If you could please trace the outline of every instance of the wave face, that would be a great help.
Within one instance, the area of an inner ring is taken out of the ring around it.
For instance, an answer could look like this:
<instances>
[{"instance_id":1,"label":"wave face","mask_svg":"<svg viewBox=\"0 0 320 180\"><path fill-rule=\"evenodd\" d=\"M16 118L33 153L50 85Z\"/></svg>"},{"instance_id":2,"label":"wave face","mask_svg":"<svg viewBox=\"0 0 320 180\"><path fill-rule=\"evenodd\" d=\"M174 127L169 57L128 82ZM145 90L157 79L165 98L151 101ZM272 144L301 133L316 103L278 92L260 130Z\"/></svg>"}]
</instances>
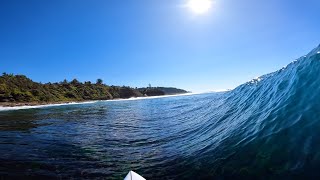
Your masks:
<instances>
[{"instance_id":1,"label":"wave face","mask_svg":"<svg viewBox=\"0 0 320 180\"><path fill-rule=\"evenodd\" d=\"M128 101L97 102L92 104L62 106L4 112L0 112L0 177L18 178L22 176L48 178L94 178L123 179L130 170L134 170L148 179L304 179L319 179L320 150L320 46L307 55L293 62L283 69L248 82L229 92Z\"/></svg>"}]
</instances>

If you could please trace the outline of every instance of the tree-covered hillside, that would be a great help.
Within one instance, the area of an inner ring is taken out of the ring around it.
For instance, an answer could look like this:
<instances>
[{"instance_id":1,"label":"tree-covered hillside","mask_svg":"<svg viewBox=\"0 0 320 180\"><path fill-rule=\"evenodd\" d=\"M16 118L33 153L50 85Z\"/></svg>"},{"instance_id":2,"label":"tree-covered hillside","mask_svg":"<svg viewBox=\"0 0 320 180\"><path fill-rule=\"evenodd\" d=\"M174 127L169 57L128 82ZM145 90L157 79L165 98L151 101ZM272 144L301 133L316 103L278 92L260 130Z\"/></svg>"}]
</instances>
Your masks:
<instances>
[{"instance_id":1,"label":"tree-covered hillside","mask_svg":"<svg viewBox=\"0 0 320 180\"><path fill-rule=\"evenodd\" d=\"M83 83L75 79L69 82L67 80L57 83L48 83L44 84L35 82L23 75L16 75L3 73L0 77L0 102L62 102L73 101L96 100L105 100L121 98L126 98L147 96L151 96L166 95L166 92L160 89L154 88L142 88L140 89L123 86L122 87L116 86L111 86L105 85L101 79L99 79L94 83L88 81Z\"/></svg>"},{"instance_id":2,"label":"tree-covered hillside","mask_svg":"<svg viewBox=\"0 0 320 180\"><path fill-rule=\"evenodd\" d=\"M146 95L151 96L151 94L157 93L161 93L160 92L164 95L168 95L181 94L188 93L188 91L181 89L170 87L150 87L146 88L139 88L138 90L141 92L146 92L143 94L148 94Z\"/></svg>"}]
</instances>

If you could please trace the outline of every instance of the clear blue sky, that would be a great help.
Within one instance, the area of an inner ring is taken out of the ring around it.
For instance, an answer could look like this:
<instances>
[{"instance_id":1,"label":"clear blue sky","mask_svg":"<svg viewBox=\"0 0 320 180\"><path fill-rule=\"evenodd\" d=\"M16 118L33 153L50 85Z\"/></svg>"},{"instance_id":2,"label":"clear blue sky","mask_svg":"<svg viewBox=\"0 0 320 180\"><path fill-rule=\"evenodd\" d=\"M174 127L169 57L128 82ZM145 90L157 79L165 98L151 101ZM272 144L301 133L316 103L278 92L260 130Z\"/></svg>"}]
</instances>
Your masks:
<instances>
[{"instance_id":1,"label":"clear blue sky","mask_svg":"<svg viewBox=\"0 0 320 180\"><path fill-rule=\"evenodd\" d=\"M114 85L147 86L149 82L154 86L174 86L197 92L202 91L232 88L253 78L276 70L308 52L320 43L320 0L216 0L212 9L206 14L196 15L183 6L187 0L31 0L0 0L0 72L24 74L38 82L58 81L77 78L81 81L89 80L94 81L98 78L102 78L105 83Z\"/></svg>"}]
</instances>

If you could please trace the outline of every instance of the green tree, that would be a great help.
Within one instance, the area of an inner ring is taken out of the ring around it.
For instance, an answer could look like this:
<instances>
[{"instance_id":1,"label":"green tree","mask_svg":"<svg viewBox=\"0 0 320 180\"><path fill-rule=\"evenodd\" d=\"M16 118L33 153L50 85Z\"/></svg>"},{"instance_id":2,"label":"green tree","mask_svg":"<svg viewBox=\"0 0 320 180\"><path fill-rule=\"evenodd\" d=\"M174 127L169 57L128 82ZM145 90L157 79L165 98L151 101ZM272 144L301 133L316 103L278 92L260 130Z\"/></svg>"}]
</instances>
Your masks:
<instances>
[{"instance_id":1,"label":"green tree","mask_svg":"<svg viewBox=\"0 0 320 180\"><path fill-rule=\"evenodd\" d=\"M99 78L98 80L97 78L96 84L100 84L99 85L103 84L103 80Z\"/></svg>"},{"instance_id":2,"label":"green tree","mask_svg":"<svg viewBox=\"0 0 320 180\"><path fill-rule=\"evenodd\" d=\"M71 82L72 85L77 85L81 83L77 80L77 79L73 79Z\"/></svg>"},{"instance_id":3,"label":"green tree","mask_svg":"<svg viewBox=\"0 0 320 180\"><path fill-rule=\"evenodd\" d=\"M7 92L7 88L6 84L0 84L0 94L3 94Z\"/></svg>"},{"instance_id":4,"label":"green tree","mask_svg":"<svg viewBox=\"0 0 320 180\"><path fill-rule=\"evenodd\" d=\"M41 102L45 101L48 102L59 102L79 100L97 100L119 98L126 98L143 96L143 94L152 95L162 95L162 92L154 90L157 88L134 88L127 86L119 87L121 86L108 86L104 84L102 79L97 79L96 83L92 83L89 81L82 83L75 79L70 82L69 83L66 79L59 83L46 83L46 84L35 82L23 75L16 75L4 73L0 78L0 102L32 102L30 101Z\"/></svg>"},{"instance_id":5,"label":"green tree","mask_svg":"<svg viewBox=\"0 0 320 180\"><path fill-rule=\"evenodd\" d=\"M62 84L68 84L68 82L65 78L61 83Z\"/></svg>"}]
</instances>

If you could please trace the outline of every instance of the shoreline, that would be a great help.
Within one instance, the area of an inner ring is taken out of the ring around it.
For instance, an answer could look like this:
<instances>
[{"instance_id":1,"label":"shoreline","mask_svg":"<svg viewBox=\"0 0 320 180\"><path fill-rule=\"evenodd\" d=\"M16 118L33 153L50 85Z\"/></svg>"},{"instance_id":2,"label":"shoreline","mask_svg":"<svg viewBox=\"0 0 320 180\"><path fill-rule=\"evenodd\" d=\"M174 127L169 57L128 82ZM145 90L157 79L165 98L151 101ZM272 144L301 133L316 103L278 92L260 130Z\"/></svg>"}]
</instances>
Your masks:
<instances>
[{"instance_id":1,"label":"shoreline","mask_svg":"<svg viewBox=\"0 0 320 180\"><path fill-rule=\"evenodd\" d=\"M200 94L213 93L211 92L207 92L205 93L188 93L169 95L158 96L140 97L136 97L128 98L124 99L124 98L105 100L96 100L76 101L71 101L51 102L0 102L0 111L20 110L25 109L31 109L48 107L61 106L70 105L85 104L89 104L99 102L105 102L124 101L144 100L148 99L165 98L170 97L187 96Z\"/></svg>"},{"instance_id":2,"label":"shoreline","mask_svg":"<svg viewBox=\"0 0 320 180\"><path fill-rule=\"evenodd\" d=\"M102 101L107 101L111 102L116 101L133 101L138 100L155 99L171 97L188 96L193 95L204 94L211 93L215 93L213 92L202 92L200 93L190 93L174 94L166 95L156 96L152 96L138 97L134 97L123 99L119 98L119 99L101 100Z\"/></svg>"},{"instance_id":3,"label":"shoreline","mask_svg":"<svg viewBox=\"0 0 320 180\"><path fill-rule=\"evenodd\" d=\"M5 106L2 105L5 103L0 103L0 112L3 111L19 110L28 109L32 109L41 108L50 107L61 106L70 105L85 104L89 104L98 102L99 100L97 101L71 101L65 102L47 103L34 103L36 102L28 103L16 103Z\"/></svg>"},{"instance_id":4,"label":"shoreline","mask_svg":"<svg viewBox=\"0 0 320 180\"><path fill-rule=\"evenodd\" d=\"M56 105L70 104L79 103L84 103L89 102L98 101L100 100L94 100L82 101L78 101L74 100L76 101L66 101L50 102L0 102L0 107L5 107L7 108L12 107L16 107L31 106L39 106Z\"/></svg>"}]
</instances>

